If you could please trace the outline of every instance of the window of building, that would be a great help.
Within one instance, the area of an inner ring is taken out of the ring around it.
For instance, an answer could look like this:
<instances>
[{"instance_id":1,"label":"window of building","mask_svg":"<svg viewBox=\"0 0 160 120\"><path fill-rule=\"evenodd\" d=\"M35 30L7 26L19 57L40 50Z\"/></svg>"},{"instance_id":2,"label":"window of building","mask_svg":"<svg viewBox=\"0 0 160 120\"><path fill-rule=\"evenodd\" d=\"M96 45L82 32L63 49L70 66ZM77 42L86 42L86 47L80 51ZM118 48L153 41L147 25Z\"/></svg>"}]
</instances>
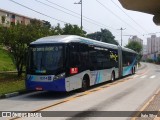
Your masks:
<instances>
[{"instance_id":1,"label":"window of building","mask_svg":"<svg viewBox=\"0 0 160 120\"><path fill-rule=\"evenodd\" d=\"M13 19L15 19L15 15L13 13L12 18Z\"/></svg>"},{"instance_id":2,"label":"window of building","mask_svg":"<svg viewBox=\"0 0 160 120\"><path fill-rule=\"evenodd\" d=\"M2 23L6 23L5 22L6 17L5 16L1 16Z\"/></svg>"}]
</instances>

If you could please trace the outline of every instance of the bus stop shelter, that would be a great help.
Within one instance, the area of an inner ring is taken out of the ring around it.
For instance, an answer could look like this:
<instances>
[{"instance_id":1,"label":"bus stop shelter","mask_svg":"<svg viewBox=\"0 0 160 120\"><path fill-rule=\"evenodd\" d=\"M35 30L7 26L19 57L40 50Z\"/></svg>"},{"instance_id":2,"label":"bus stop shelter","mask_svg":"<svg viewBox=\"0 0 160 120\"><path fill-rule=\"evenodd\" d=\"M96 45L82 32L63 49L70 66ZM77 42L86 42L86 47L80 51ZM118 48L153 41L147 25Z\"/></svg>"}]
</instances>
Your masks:
<instances>
[{"instance_id":1,"label":"bus stop shelter","mask_svg":"<svg viewBox=\"0 0 160 120\"><path fill-rule=\"evenodd\" d=\"M136 11L142 12L154 15L153 20L156 25L160 25L160 0L119 0L119 1L125 9Z\"/></svg>"}]
</instances>

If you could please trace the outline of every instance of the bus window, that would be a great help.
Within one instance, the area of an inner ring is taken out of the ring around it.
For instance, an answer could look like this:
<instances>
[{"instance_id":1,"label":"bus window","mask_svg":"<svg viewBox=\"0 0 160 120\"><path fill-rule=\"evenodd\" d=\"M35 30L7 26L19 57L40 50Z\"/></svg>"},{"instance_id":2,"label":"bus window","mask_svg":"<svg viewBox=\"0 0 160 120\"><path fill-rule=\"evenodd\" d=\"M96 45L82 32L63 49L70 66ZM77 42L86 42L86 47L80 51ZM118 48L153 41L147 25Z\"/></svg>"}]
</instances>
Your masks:
<instances>
[{"instance_id":1,"label":"bus window","mask_svg":"<svg viewBox=\"0 0 160 120\"><path fill-rule=\"evenodd\" d=\"M80 65L81 63L80 68L82 71L88 69L89 63L90 65L88 58L89 60L88 53L88 45L80 44L82 45L79 45L80 59Z\"/></svg>"},{"instance_id":2,"label":"bus window","mask_svg":"<svg viewBox=\"0 0 160 120\"><path fill-rule=\"evenodd\" d=\"M29 70L30 70L29 72L36 74L52 74L50 73L54 74L57 73L54 71L58 71L58 70L63 68L63 46L59 45L55 45L51 46L42 46L30 47L29 64Z\"/></svg>"},{"instance_id":3,"label":"bus window","mask_svg":"<svg viewBox=\"0 0 160 120\"><path fill-rule=\"evenodd\" d=\"M78 45L74 44L73 44L71 45L70 46L70 57L69 61L70 63L70 67L79 67L80 63L79 49Z\"/></svg>"}]
</instances>

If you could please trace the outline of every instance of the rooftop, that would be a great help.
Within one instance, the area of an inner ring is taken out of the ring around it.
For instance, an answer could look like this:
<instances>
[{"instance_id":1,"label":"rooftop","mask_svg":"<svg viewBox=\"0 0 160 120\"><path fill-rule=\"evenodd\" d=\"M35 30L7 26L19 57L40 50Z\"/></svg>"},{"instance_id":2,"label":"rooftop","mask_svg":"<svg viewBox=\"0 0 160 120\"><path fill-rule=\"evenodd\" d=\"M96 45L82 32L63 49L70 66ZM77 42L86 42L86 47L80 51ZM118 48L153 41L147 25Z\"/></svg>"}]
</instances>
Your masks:
<instances>
[{"instance_id":1,"label":"rooftop","mask_svg":"<svg viewBox=\"0 0 160 120\"><path fill-rule=\"evenodd\" d=\"M12 14L23 17L30 19L35 19L33 18L19 14L9 11L5 10L0 8L0 11Z\"/></svg>"}]
</instances>

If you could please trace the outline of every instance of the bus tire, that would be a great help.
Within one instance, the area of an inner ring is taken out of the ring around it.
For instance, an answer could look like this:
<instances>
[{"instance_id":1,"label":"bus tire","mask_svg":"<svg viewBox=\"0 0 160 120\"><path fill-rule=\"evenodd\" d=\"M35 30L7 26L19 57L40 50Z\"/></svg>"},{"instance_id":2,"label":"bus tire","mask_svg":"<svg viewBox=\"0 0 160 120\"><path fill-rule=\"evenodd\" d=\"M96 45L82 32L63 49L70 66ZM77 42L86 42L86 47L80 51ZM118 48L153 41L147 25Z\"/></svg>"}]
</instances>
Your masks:
<instances>
[{"instance_id":1,"label":"bus tire","mask_svg":"<svg viewBox=\"0 0 160 120\"><path fill-rule=\"evenodd\" d=\"M114 82L115 80L115 72L113 71L111 75L111 82Z\"/></svg>"},{"instance_id":2,"label":"bus tire","mask_svg":"<svg viewBox=\"0 0 160 120\"><path fill-rule=\"evenodd\" d=\"M131 73L132 76L134 73L134 68L132 68Z\"/></svg>"},{"instance_id":3,"label":"bus tire","mask_svg":"<svg viewBox=\"0 0 160 120\"><path fill-rule=\"evenodd\" d=\"M87 90L87 82L84 78L82 81L82 86L80 90L82 92L83 92Z\"/></svg>"},{"instance_id":4,"label":"bus tire","mask_svg":"<svg viewBox=\"0 0 160 120\"><path fill-rule=\"evenodd\" d=\"M134 71L133 73L134 75L136 71L135 70L135 66L133 70Z\"/></svg>"},{"instance_id":5,"label":"bus tire","mask_svg":"<svg viewBox=\"0 0 160 120\"><path fill-rule=\"evenodd\" d=\"M82 81L82 86L80 91L83 92L87 90L89 86L89 76L87 75L85 75Z\"/></svg>"}]
</instances>

